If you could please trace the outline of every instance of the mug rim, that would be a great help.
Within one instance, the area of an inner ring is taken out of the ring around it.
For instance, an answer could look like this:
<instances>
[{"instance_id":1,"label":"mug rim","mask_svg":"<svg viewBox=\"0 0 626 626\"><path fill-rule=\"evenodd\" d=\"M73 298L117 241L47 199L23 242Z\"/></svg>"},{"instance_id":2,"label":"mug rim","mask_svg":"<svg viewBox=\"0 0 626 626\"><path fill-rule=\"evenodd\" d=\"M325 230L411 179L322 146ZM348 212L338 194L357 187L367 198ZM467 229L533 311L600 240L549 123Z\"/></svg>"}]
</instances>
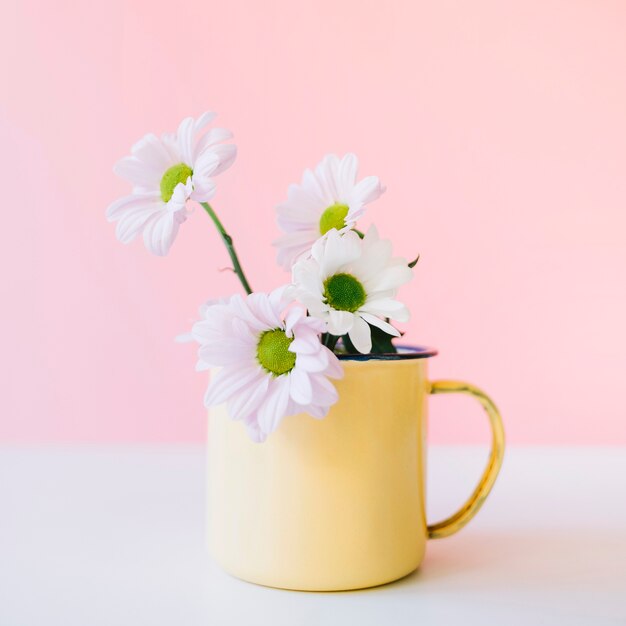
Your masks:
<instances>
[{"instance_id":1,"label":"mug rim","mask_svg":"<svg viewBox=\"0 0 626 626\"><path fill-rule=\"evenodd\" d=\"M429 358L437 355L438 351L434 348L425 346L403 345L399 345L396 347L404 352L375 354L337 354L338 359L344 361L399 361Z\"/></svg>"}]
</instances>

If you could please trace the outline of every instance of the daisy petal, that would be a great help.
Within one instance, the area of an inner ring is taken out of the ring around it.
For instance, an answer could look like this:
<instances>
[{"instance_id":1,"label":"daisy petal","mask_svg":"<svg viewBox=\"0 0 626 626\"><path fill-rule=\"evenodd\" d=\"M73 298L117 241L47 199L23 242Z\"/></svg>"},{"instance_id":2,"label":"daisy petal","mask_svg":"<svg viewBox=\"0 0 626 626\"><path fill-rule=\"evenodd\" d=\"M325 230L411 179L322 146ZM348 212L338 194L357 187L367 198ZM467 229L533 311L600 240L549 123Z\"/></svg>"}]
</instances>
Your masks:
<instances>
[{"instance_id":1,"label":"daisy petal","mask_svg":"<svg viewBox=\"0 0 626 626\"><path fill-rule=\"evenodd\" d=\"M298 368L297 368L289 375L290 391L290 397L297 403L303 405L311 404L313 391L309 377L305 372Z\"/></svg>"},{"instance_id":2,"label":"daisy petal","mask_svg":"<svg viewBox=\"0 0 626 626\"><path fill-rule=\"evenodd\" d=\"M388 334L395 337L400 337L401 333L394 327L392 325L377 317L366 313L360 312L359 315L369 324L378 328L382 330Z\"/></svg>"},{"instance_id":3,"label":"daisy petal","mask_svg":"<svg viewBox=\"0 0 626 626\"><path fill-rule=\"evenodd\" d=\"M274 432L284 417L289 398L289 382L287 377L283 376L271 380L264 400L258 412L258 422L262 431L267 434Z\"/></svg>"},{"instance_id":4,"label":"daisy petal","mask_svg":"<svg viewBox=\"0 0 626 626\"><path fill-rule=\"evenodd\" d=\"M348 153L340 161L338 169L338 177L337 184L339 195L345 198L349 197L355 185L358 169L358 160L355 154Z\"/></svg>"},{"instance_id":5,"label":"daisy petal","mask_svg":"<svg viewBox=\"0 0 626 626\"><path fill-rule=\"evenodd\" d=\"M158 187L162 175L161 171L140 161L135 157L124 157L117 162L114 167L114 173L119 176L125 179L136 186L144 188L154 188Z\"/></svg>"},{"instance_id":6,"label":"daisy petal","mask_svg":"<svg viewBox=\"0 0 626 626\"><path fill-rule=\"evenodd\" d=\"M167 212L153 215L147 222L143 231L144 244L149 251L158 256L166 256L178 232L179 223L174 217L174 213Z\"/></svg>"},{"instance_id":7,"label":"daisy petal","mask_svg":"<svg viewBox=\"0 0 626 626\"><path fill-rule=\"evenodd\" d=\"M211 150L219 159L219 164L214 171L212 175L218 175L230 167L234 163L237 153L237 147L233 144L220 144L211 148Z\"/></svg>"},{"instance_id":8,"label":"daisy petal","mask_svg":"<svg viewBox=\"0 0 626 626\"><path fill-rule=\"evenodd\" d=\"M351 329L356 317L353 313L346 311L341 311L331 310L328 315L328 332L333 335L338 336L344 335Z\"/></svg>"},{"instance_id":9,"label":"daisy petal","mask_svg":"<svg viewBox=\"0 0 626 626\"><path fill-rule=\"evenodd\" d=\"M116 236L119 241L125 244L133 240L143 229L152 217L159 213L161 209L159 205L152 203L153 204L144 205L128 212L119 218L116 228Z\"/></svg>"},{"instance_id":10,"label":"daisy petal","mask_svg":"<svg viewBox=\"0 0 626 626\"><path fill-rule=\"evenodd\" d=\"M375 276L365 281L369 291L381 291L391 289L395 289L404 284L408 283L413 277L413 272L405 262L404 263L390 266L386 268Z\"/></svg>"},{"instance_id":11,"label":"daisy petal","mask_svg":"<svg viewBox=\"0 0 626 626\"><path fill-rule=\"evenodd\" d=\"M193 147L194 125L194 119L191 117L186 117L180 124L177 132L178 148L180 152L182 162L191 165L193 162Z\"/></svg>"},{"instance_id":12,"label":"daisy petal","mask_svg":"<svg viewBox=\"0 0 626 626\"><path fill-rule=\"evenodd\" d=\"M228 406L229 413L232 419L236 420L243 419L248 419L251 415L255 415L257 410L261 405L267 393L269 382L268 376L261 375L254 381L254 385L241 390L230 399Z\"/></svg>"},{"instance_id":13,"label":"daisy petal","mask_svg":"<svg viewBox=\"0 0 626 626\"><path fill-rule=\"evenodd\" d=\"M203 131L205 127L212 122L215 118L217 114L211 111L208 111L201 114L194 123L193 132L197 135Z\"/></svg>"},{"instance_id":14,"label":"daisy petal","mask_svg":"<svg viewBox=\"0 0 626 626\"><path fill-rule=\"evenodd\" d=\"M376 300L368 301L360 308L361 312L371 313L371 314L382 317L388 317L401 322L406 322L409 318L409 312L405 305L391 298L385 298Z\"/></svg>"},{"instance_id":15,"label":"daisy petal","mask_svg":"<svg viewBox=\"0 0 626 626\"><path fill-rule=\"evenodd\" d=\"M258 443L262 443L266 440L267 436L261 429L258 423L256 415L252 415L244 420L248 436L253 442Z\"/></svg>"},{"instance_id":16,"label":"daisy petal","mask_svg":"<svg viewBox=\"0 0 626 626\"><path fill-rule=\"evenodd\" d=\"M170 153L165 146L154 134L150 133L137 142L131 149L132 155L145 164L152 170L160 174L165 171L170 167L176 164Z\"/></svg>"},{"instance_id":17,"label":"daisy petal","mask_svg":"<svg viewBox=\"0 0 626 626\"><path fill-rule=\"evenodd\" d=\"M325 240L320 240L313 248L313 255L320 264L321 274L322 277L328 277L340 271L345 266L358 259L361 253L361 248L359 236L353 232L349 232L342 236L334 229L329 231Z\"/></svg>"},{"instance_id":18,"label":"daisy petal","mask_svg":"<svg viewBox=\"0 0 626 626\"><path fill-rule=\"evenodd\" d=\"M314 375L310 377L310 382L312 386L312 390L315 401L321 405L332 406L338 399L338 394L336 389L332 383L324 376Z\"/></svg>"},{"instance_id":19,"label":"daisy petal","mask_svg":"<svg viewBox=\"0 0 626 626\"><path fill-rule=\"evenodd\" d=\"M204 150L213 145L229 140L233 138L233 133L227 129L219 128L213 128L203 135L198 141L194 150L194 159L198 158Z\"/></svg>"},{"instance_id":20,"label":"daisy petal","mask_svg":"<svg viewBox=\"0 0 626 626\"><path fill-rule=\"evenodd\" d=\"M361 317L355 316L353 325L348 334L351 342L360 353L365 354L370 353L372 346L371 335L371 331L369 326Z\"/></svg>"},{"instance_id":21,"label":"daisy petal","mask_svg":"<svg viewBox=\"0 0 626 626\"><path fill-rule=\"evenodd\" d=\"M133 211L143 210L143 208L149 205L153 205L157 208L162 208L162 202L152 194L134 194L125 196L114 202L107 208L106 216L108 221L115 221Z\"/></svg>"},{"instance_id":22,"label":"daisy petal","mask_svg":"<svg viewBox=\"0 0 626 626\"><path fill-rule=\"evenodd\" d=\"M231 396L261 377L261 370L257 367L251 367L242 371L241 369L232 367L230 368L226 367L221 369L212 379L209 387L206 392L204 402L206 407L220 404L224 402Z\"/></svg>"},{"instance_id":23,"label":"daisy petal","mask_svg":"<svg viewBox=\"0 0 626 626\"><path fill-rule=\"evenodd\" d=\"M360 181L352 190L351 194L353 199L356 199L359 203L366 204L376 200L384 192L384 188L381 184L379 178L375 176L369 176Z\"/></svg>"}]
</instances>

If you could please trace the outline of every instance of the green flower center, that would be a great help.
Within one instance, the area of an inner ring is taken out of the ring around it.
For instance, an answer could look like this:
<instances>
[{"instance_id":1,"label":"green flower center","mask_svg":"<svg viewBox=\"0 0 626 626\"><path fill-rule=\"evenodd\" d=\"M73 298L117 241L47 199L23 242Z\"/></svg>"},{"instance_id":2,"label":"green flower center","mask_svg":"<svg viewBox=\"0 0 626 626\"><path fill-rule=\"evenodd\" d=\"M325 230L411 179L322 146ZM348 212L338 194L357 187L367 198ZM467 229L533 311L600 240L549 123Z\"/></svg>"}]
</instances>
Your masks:
<instances>
[{"instance_id":1,"label":"green flower center","mask_svg":"<svg viewBox=\"0 0 626 626\"><path fill-rule=\"evenodd\" d=\"M336 310L343 311L355 312L365 303L367 295L363 286L359 280L350 274L344 273L339 273L327 278L324 282L324 296L328 305Z\"/></svg>"},{"instance_id":2,"label":"green flower center","mask_svg":"<svg viewBox=\"0 0 626 626\"><path fill-rule=\"evenodd\" d=\"M284 331L280 329L274 329L263 332L260 337L257 347L257 358L262 367L268 372L275 376L279 376L289 372L294 368L296 359L296 354L287 350L294 339L287 337Z\"/></svg>"},{"instance_id":3,"label":"green flower center","mask_svg":"<svg viewBox=\"0 0 626 626\"><path fill-rule=\"evenodd\" d=\"M161 196L164 202L168 202L172 197L175 187L180 183L185 184L193 172L189 166L183 163L180 163L167 169L162 178L160 184L160 188Z\"/></svg>"},{"instance_id":4,"label":"green flower center","mask_svg":"<svg viewBox=\"0 0 626 626\"><path fill-rule=\"evenodd\" d=\"M335 203L324 210L320 219L319 225L321 234L324 235L330 230L334 228L338 230L342 229L346 224L345 219L349 211L349 207L344 204Z\"/></svg>"}]
</instances>

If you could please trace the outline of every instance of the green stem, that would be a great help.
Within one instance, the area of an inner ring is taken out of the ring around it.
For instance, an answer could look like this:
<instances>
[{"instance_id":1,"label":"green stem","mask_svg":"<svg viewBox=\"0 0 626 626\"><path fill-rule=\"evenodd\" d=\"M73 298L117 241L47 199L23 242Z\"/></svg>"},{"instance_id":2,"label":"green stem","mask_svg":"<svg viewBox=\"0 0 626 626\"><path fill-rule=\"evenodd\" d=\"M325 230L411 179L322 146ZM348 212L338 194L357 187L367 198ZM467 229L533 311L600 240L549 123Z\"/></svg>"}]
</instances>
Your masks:
<instances>
[{"instance_id":1,"label":"green stem","mask_svg":"<svg viewBox=\"0 0 626 626\"><path fill-rule=\"evenodd\" d=\"M253 291L248 282L234 247L232 238L227 232L212 207L207 202L202 202L200 203L214 223L226 247L232 262L234 271L237 275L243 287L247 294L251 294Z\"/></svg>"}]
</instances>

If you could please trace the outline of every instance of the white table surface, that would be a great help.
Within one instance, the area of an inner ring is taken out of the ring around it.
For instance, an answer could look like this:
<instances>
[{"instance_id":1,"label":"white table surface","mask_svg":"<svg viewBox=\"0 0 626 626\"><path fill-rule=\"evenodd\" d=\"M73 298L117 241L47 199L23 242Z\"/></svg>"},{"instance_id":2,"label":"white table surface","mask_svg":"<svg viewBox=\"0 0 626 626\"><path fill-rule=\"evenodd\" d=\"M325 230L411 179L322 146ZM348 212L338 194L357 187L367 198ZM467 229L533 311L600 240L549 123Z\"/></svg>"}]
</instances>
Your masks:
<instances>
[{"instance_id":1,"label":"white table surface","mask_svg":"<svg viewBox=\"0 0 626 626\"><path fill-rule=\"evenodd\" d=\"M216 569L204 549L204 448L197 446L0 447L0 626L192 626L337 624L342 625L496 624L534 626L538 624L626 624L626 450L622 448L509 448L500 479L486 504L469 526L453 537L430 542L421 570L396 583L364 591L341 593L306 593L275 590L238 581ZM453 511L468 494L486 455L478 448L431 448L429 463L429 513L431 521Z\"/></svg>"}]
</instances>

